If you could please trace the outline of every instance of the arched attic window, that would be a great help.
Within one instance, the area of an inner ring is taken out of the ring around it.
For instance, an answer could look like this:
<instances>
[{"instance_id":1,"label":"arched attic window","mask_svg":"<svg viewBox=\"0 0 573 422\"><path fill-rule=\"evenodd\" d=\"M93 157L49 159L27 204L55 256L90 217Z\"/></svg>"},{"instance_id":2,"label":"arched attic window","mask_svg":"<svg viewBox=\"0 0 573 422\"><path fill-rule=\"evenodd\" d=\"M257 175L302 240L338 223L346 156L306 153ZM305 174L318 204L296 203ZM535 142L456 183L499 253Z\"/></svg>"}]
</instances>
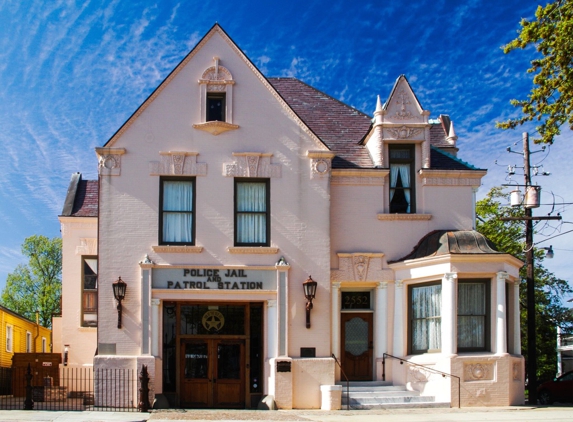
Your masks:
<instances>
[{"instance_id":1,"label":"arched attic window","mask_svg":"<svg viewBox=\"0 0 573 422\"><path fill-rule=\"evenodd\" d=\"M233 119L233 89L234 81L232 75L228 69L220 65L218 57L214 57L214 65L205 70L198 82L200 85L201 123L192 125L194 128L206 131L215 135L231 130L240 128L232 123Z\"/></svg>"}]
</instances>

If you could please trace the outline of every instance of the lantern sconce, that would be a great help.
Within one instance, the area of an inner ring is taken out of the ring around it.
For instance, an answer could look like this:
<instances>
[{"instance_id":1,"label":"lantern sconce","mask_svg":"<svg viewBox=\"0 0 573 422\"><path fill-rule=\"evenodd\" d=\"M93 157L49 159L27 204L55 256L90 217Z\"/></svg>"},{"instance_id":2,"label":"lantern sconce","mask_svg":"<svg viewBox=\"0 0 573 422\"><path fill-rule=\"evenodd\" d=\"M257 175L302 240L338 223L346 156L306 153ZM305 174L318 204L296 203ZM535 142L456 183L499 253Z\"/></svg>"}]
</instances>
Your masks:
<instances>
[{"instance_id":1,"label":"lantern sconce","mask_svg":"<svg viewBox=\"0 0 573 422\"><path fill-rule=\"evenodd\" d=\"M309 274L309 278L303 283L304 294L307 301L306 306L306 327L307 329L311 327L310 318L310 312L313 308L313 299L315 298L317 286L317 282L313 280Z\"/></svg>"},{"instance_id":2,"label":"lantern sconce","mask_svg":"<svg viewBox=\"0 0 573 422\"><path fill-rule=\"evenodd\" d=\"M122 301L124 300L126 292L126 288L127 284L119 277L117 281L112 284L113 288L113 293L115 298L118 302L117 308L118 314L118 329L122 328L122 322L121 324L122 316Z\"/></svg>"}]
</instances>

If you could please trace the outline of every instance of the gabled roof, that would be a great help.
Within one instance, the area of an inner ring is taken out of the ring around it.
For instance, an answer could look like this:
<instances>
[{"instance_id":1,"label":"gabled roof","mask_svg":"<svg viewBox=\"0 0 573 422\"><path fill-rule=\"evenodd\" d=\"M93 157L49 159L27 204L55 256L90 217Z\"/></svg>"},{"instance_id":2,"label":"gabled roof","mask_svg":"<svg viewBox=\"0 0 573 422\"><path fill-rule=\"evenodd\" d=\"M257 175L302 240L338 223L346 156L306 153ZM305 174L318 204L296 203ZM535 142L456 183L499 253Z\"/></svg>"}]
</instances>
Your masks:
<instances>
[{"instance_id":1,"label":"gabled roof","mask_svg":"<svg viewBox=\"0 0 573 422\"><path fill-rule=\"evenodd\" d=\"M214 34L218 33L242 59L246 64L267 88L272 92L276 93L276 91L266 78L248 57L222 28L217 22L212 27L199 42L170 73L128 119L114 134L106 143L103 147L111 147L115 142L139 116L153 101L170 82L186 65ZM280 100L283 106L291 112L294 118L310 136L313 139L317 142L317 148L326 150L328 148L312 131L300 118L287 102Z\"/></svg>"},{"instance_id":2,"label":"gabled roof","mask_svg":"<svg viewBox=\"0 0 573 422\"><path fill-rule=\"evenodd\" d=\"M371 117L343 103L295 78L268 78L268 80L283 98L304 122L328 148L337 154L332 163L333 168L373 168L373 163L365 147L357 144L369 130L371 123Z\"/></svg>"},{"instance_id":3,"label":"gabled roof","mask_svg":"<svg viewBox=\"0 0 573 422\"><path fill-rule=\"evenodd\" d=\"M61 216L64 217L98 217L98 180L82 180L81 172L72 174Z\"/></svg>"}]
</instances>

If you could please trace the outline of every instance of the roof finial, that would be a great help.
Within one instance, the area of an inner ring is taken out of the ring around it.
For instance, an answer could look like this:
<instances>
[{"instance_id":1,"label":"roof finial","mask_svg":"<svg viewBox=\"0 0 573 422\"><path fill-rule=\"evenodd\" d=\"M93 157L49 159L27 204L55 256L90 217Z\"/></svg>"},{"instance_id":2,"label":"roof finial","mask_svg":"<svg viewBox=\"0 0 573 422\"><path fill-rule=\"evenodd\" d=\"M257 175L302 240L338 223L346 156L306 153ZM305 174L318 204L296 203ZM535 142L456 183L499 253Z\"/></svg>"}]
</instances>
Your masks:
<instances>
[{"instance_id":1,"label":"roof finial","mask_svg":"<svg viewBox=\"0 0 573 422\"><path fill-rule=\"evenodd\" d=\"M215 62L215 80L218 80L219 66L219 57L216 56L212 58Z\"/></svg>"},{"instance_id":2,"label":"roof finial","mask_svg":"<svg viewBox=\"0 0 573 422\"><path fill-rule=\"evenodd\" d=\"M455 132L454 127L453 121L450 121L450 125L449 132L447 138L447 139L450 143L454 144L455 142L458 138Z\"/></svg>"},{"instance_id":3,"label":"roof finial","mask_svg":"<svg viewBox=\"0 0 573 422\"><path fill-rule=\"evenodd\" d=\"M383 104L382 106L381 100L379 94L377 97L376 109L375 109L373 122L375 125L382 124Z\"/></svg>"}]
</instances>

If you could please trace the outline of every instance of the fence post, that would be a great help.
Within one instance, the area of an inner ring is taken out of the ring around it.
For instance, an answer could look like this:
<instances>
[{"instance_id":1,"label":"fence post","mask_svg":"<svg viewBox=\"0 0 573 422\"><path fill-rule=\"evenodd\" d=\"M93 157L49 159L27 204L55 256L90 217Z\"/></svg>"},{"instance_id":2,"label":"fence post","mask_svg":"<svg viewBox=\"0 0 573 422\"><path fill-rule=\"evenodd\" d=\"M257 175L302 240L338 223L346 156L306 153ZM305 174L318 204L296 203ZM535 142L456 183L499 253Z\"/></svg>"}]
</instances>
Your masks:
<instances>
[{"instance_id":1,"label":"fence post","mask_svg":"<svg viewBox=\"0 0 573 422\"><path fill-rule=\"evenodd\" d=\"M26 398L24 402L24 410L33 410L34 406L34 403L32 397L32 387L31 383L33 377L30 363L29 362L25 376L26 382Z\"/></svg>"},{"instance_id":2,"label":"fence post","mask_svg":"<svg viewBox=\"0 0 573 422\"><path fill-rule=\"evenodd\" d=\"M148 386L150 380L148 372L146 365L142 365L141 373L139 378L141 386L139 390L140 394L140 398L138 406L138 410L141 412L148 412L150 408L149 395L149 384Z\"/></svg>"}]
</instances>

